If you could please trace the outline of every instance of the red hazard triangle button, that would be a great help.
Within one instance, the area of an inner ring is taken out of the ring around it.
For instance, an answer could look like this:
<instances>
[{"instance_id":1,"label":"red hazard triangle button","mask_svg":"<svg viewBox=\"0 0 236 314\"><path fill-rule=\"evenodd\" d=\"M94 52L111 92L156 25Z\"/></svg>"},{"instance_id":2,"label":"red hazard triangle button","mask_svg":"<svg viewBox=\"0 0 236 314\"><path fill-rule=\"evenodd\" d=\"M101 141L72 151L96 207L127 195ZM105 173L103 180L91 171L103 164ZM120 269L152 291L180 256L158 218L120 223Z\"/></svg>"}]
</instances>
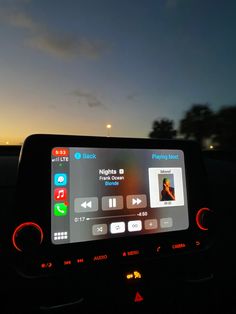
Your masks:
<instances>
[{"instance_id":1,"label":"red hazard triangle button","mask_svg":"<svg viewBox=\"0 0 236 314\"><path fill-rule=\"evenodd\" d=\"M134 302L139 303L137 302L142 302L144 299L140 293L138 292L137 291L134 299Z\"/></svg>"}]
</instances>

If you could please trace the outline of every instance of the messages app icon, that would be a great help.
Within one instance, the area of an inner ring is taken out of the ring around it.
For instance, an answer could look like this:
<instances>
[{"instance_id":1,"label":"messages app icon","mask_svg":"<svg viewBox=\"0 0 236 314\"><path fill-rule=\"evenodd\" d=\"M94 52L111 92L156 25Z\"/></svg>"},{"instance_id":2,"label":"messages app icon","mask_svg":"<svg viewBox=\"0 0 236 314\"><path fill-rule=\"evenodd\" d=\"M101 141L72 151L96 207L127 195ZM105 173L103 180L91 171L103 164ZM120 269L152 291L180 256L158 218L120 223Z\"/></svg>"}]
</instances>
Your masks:
<instances>
[{"instance_id":1,"label":"messages app icon","mask_svg":"<svg viewBox=\"0 0 236 314\"><path fill-rule=\"evenodd\" d=\"M54 184L57 186L65 186L67 183L67 174L65 173L58 173L54 175Z\"/></svg>"}]
</instances>

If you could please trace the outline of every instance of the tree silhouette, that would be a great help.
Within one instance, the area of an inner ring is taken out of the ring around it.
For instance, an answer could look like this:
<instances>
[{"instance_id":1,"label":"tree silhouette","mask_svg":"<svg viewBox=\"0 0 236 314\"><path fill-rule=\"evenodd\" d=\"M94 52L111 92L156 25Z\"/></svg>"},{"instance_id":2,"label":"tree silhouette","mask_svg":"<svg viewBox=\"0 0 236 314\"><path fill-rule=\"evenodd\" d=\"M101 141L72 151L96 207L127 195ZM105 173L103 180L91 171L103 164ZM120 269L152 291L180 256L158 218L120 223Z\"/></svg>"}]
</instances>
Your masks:
<instances>
[{"instance_id":1,"label":"tree silhouette","mask_svg":"<svg viewBox=\"0 0 236 314\"><path fill-rule=\"evenodd\" d=\"M236 150L236 106L227 106L221 108L216 115L215 128L215 132L214 141L218 148L222 150Z\"/></svg>"},{"instance_id":2,"label":"tree silhouette","mask_svg":"<svg viewBox=\"0 0 236 314\"><path fill-rule=\"evenodd\" d=\"M173 121L168 119L162 119L158 120L155 120L153 123L152 129L154 129L149 133L149 137L152 138L160 138L171 139L175 137L177 132L174 130L173 125Z\"/></svg>"},{"instance_id":3,"label":"tree silhouette","mask_svg":"<svg viewBox=\"0 0 236 314\"><path fill-rule=\"evenodd\" d=\"M193 138L194 139L203 147L204 139L208 138L213 135L213 128L214 114L212 110L210 108L208 104L195 104L185 113L185 117L180 121L180 133L184 135L185 135L185 139Z\"/></svg>"}]
</instances>

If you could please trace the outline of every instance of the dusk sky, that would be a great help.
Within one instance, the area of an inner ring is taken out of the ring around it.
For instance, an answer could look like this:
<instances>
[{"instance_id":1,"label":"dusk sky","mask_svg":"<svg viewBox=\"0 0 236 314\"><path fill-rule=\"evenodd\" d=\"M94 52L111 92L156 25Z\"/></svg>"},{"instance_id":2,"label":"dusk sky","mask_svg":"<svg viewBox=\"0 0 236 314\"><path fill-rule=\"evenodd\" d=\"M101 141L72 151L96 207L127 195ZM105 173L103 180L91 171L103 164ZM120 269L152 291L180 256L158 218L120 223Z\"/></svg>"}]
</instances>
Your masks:
<instances>
[{"instance_id":1,"label":"dusk sky","mask_svg":"<svg viewBox=\"0 0 236 314\"><path fill-rule=\"evenodd\" d=\"M236 99L236 1L231 0L84 0L0 0L0 144L22 142L27 135L34 133L52 133L94 135L107 135L106 124L112 123L111 136L147 137L155 119L166 118L173 119L177 128L178 121L193 103L209 103L215 111L222 105L236 105Z\"/></svg>"}]
</instances>

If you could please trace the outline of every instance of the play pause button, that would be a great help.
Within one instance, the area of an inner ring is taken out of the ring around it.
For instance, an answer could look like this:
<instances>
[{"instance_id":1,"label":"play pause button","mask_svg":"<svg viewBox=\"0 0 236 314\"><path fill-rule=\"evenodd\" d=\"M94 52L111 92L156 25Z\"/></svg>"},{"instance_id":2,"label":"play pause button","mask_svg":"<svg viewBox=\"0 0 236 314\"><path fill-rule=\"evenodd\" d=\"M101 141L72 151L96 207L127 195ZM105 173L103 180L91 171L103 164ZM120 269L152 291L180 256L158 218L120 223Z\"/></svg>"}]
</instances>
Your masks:
<instances>
[{"instance_id":1,"label":"play pause button","mask_svg":"<svg viewBox=\"0 0 236 314\"><path fill-rule=\"evenodd\" d=\"M118 210L123 209L123 196L104 196L106 197L102 197L102 210Z\"/></svg>"}]
</instances>

